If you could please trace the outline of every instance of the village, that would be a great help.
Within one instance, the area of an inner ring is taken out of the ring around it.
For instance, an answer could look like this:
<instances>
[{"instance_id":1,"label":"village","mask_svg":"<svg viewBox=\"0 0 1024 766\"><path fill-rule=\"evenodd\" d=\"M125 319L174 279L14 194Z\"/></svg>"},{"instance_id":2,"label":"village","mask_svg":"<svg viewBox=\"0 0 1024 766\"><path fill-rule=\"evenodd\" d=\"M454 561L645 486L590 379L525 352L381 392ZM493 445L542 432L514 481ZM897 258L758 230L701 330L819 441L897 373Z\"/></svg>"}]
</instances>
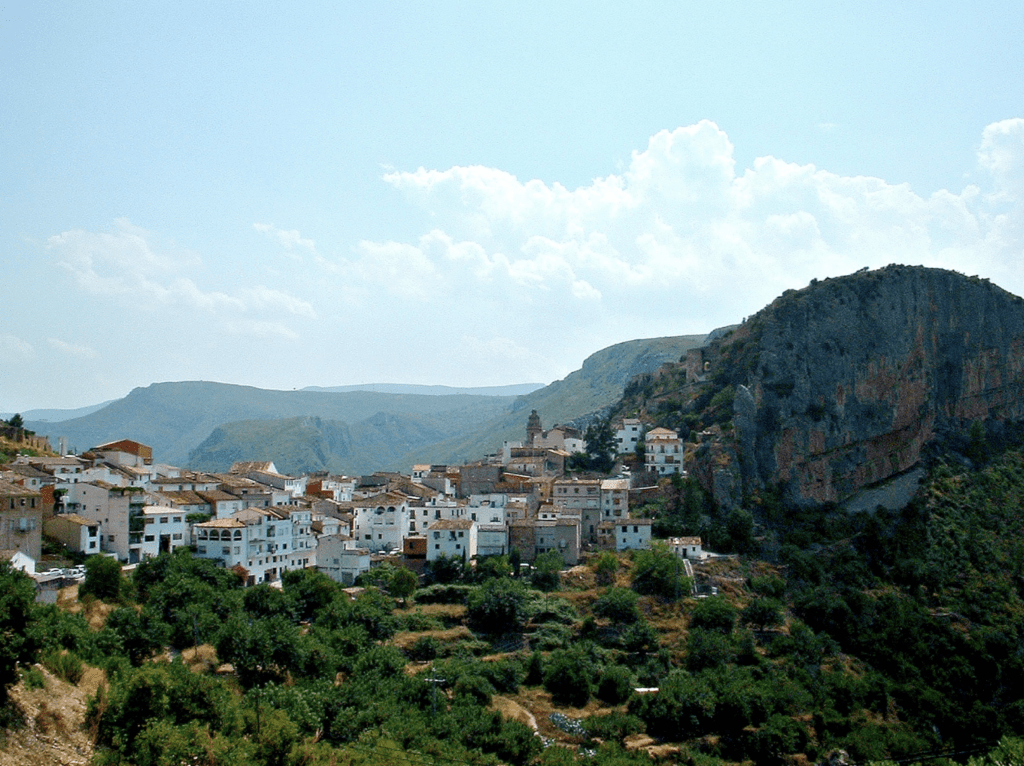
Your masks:
<instances>
[{"instance_id":1,"label":"village","mask_svg":"<svg viewBox=\"0 0 1024 766\"><path fill-rule=\"evenodd\" d=\"M43 568L43 537L74 557L100 554L116 558L128 571L143 560L189 545L195 555L234 571L247 585L278 583L286 570L315 568L347 587L374 565L387 561L421 574L430 563L445 558L471 562L487 556L510 555L527 565L546 552L557 551L566 567L575 566L586 551L650 549L652 542L652 519L632 517L630 510L665 477L685 476L682 441L676 432L659 427L646 430L640 420L627 418L613 426L618 458L629 457L643 470L630 470L622 459L615 462L619 472L606 476L566 472L571 456L586 449L581 431L567 427L543 428L538 412L529 414L524 442L504 444L501 452L466 466L416 465L410 474L380 473L359 477L318 474L295 477L280 474L272 461L237 461L227 473L203 473L153 462L152 448L128 439L98 445L79 455L43 456L21 454L0 469L0 558L34 578L42 601L85 573L82 567ZM674 554L688 561L705 557L700 538L671 538L666 542ZM45 441L34 437L39 451L50 451Z\"/></svg>"}]
</instances>

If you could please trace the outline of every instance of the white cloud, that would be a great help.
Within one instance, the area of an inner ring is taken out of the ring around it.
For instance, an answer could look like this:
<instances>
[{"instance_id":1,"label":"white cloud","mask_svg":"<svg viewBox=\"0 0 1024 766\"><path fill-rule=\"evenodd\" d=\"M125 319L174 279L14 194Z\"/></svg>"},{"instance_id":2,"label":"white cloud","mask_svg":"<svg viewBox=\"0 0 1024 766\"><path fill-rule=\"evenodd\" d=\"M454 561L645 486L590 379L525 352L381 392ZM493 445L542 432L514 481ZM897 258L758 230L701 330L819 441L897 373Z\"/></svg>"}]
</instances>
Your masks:
<instances>
[{"instance_id":1,"label":"white cloud","mask_svg":"<svg viewBox=\"0 0 1024 766\"><path fill-rule=\"evenodd\" d=\"M71 276L78 288L90 294L127 303L136 312L170 311L180 316L182 312L198 312L223 321L253 314L260 315L258 322L272 322L280 314L310 318L316 317L311 304L282 290L259 285L243 288L205 289L198 284L196 272L202 271L202 262L195 253L158 244L153 235L123 219L118 219L112 232L68 231L49 237L47 245L60 267Z\"/></svg>"},{"instance_id":2,"label":"white cloud","mask_svg":"<svg viewBox=\"0 0 1024 766\"><path fill-rule=\"evenodd\" d=\"M1009 264L1019 265L1024 241L1020 211L1024 196L1024 120L1005 120L984 130L977 161L993 182L988 190L972 186L922 197L905 184L891 184L879 178L841 175L767 156L738 171L733 146L724 131L709 121L653 135L643 151L634 152L626 169L574 190L536 180L523 182L502 170L477 166L386 173L384 180L430 212L436 228L413 242L362 242L358 251L392 265L398 257L410 266L391 289L414 277L424 288L419 297L442 294L481 294L506 313L528 306L533 317L515 319L535 327L553 326L586 311L587 320L629 338L660 321L666 332L703 329L737 320L786 289L819 278L900 262L991 272L993 280L1010 274ZM374 279L389 280L397 277L384 265ZM1012 277L1006 288L1021 292L1020 277Z\"/></svg>"},{"instance_id":3,"label":"white cloud","mask_svg":"<svg viewBox=\"0 0 1024 766\"><path fill-rule=\"evenodd\" d=\"M272 224L254 223L253 228L257 231L269 237L280 244L288 256L296 259L300 258L299 251L305 251L315 256L317 254L315 241L311 239L302 237L298 230L283 230L276 227Z\"/></svg>"},{"instance_id":4,"label":"white cloud","mask_svg":"<svg viewBox=\"0 0 1024 766\"><path fill-rule=\"evenodd\" d=\"M29 343L16 336L9 334L0 334L0 356L7 358L27 359L33 357L35 352L33 346Z\"/></svg>"},{"instance_id":5,"label":"white cloud","mask_svg":"<svg viewBox=\"0 0 1024 766\"><path fill-rule=\"evenodd\" d=\"M98 355L95 350L88 346L73 344L54 338L48 338L47 342L51 347L64 354L82 359L89 359L94 358Z\"/></svg>"}]
</instances>

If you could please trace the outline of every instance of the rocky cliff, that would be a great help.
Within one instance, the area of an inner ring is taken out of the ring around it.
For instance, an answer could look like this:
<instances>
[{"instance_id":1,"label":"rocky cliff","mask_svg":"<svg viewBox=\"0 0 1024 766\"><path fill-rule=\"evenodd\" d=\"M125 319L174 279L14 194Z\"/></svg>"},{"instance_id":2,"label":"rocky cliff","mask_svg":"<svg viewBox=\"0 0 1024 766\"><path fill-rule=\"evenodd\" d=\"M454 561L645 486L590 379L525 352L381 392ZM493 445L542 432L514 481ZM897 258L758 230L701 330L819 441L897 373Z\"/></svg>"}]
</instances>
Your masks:
<instances>
[{"instance_id":1,"label":"rocky cliff","mask_svg":"<svg viewBox=\"0 0 1024 766\"><path fill-rule=\"evenodd\" d=\"M984 280L934 268L893 266L817 282L800 291L789 291L727 336L707 346L699 357L711 391L732 397L732 419L703 439L691 462L694 473L727 506L741 502L744 495L778 486L791 501L807 504L841 501L865 486L907 470L920 460L923 448L941 434L965 433L976 421L997 432L1004 423L1024 420L1024 301Z\"/></svg>"}]
</instances>

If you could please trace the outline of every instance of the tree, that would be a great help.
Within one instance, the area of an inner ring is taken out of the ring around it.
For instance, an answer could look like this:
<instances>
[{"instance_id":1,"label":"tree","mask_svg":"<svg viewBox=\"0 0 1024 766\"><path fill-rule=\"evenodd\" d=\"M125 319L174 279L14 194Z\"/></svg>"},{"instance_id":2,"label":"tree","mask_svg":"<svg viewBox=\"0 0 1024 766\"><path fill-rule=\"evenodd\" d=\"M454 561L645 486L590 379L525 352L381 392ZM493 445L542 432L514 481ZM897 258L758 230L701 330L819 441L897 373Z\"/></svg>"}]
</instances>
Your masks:
<instances>
[{"instance_id":1,"label":"tree","mask_svg":"<svg viewBox=\"0 0 1024 766\"><path fill-rule=\"evenodd\" d=\"M8 425L16 429L24 429L24 421L22 415L19 413L17 413L11 417L8 422Z\"/></svg>"},{"instance_id":2,"label":"tree","mask_svg":"<svg viewBox=\"0 0 1024 766\"><path fill-rule=\"evenodd\" d=\"M715 596L700 601L693 611L690 621L690 629L702 629L727 634L731 633L735 625L737 613L735 609L724 596Z\"/></svg>"},{"instance_id":3,"label":"tree","mask_svg":"<svg viewBox=\"0 0 1024 766\"><path fill-rule=\"evenodd\" d=\"M596 559L593 565L598 583L604 585L611 585L614 581L615 575L619 568L619 561L617 556L610 551L603 551Z\"/></svg>"},{"instance_id":4,"label":"tree","mask_svg":"<svg viewBox=\"0 0 1024 766\"><path fill-rule=\"evenodd\" d=\"M597 669L586 648L578 646L569 649L555 650L545 664L544 686L556 703L582 707L586 705L593 692Z\"/></svg>"},{"instance_id":5,"label":"tree","mask_svg":"<svg viewBox=\"0 0 1024 766\"><path fill-rule=\"evenodd\" d=\"M340 593L340 586L327 575L314 569L298 569L284 572L282 576L282 582L285 594L293 600L293 607L299 619L311 620L317 612L327 607Z\"/></svg>"},{"instance_id":6,"label":"tree","mask_svg":"<svg viewBox=\"0 0 1024 766\"><path fill-rule=\"evenodd\" d=\"M627 588L611 588L593 604L594 613L610 620L614 623L623 624L632 624L641 617L637 605L638 596L634 591Z\"/></svg>"},{"instance_id":7,"label":"tree","mask_svg":"<svg viewBox=\"0 0 1024 766\"><path fill-rule=\"evenodd\" d=\"M443 584L457 582L463 578L464 570L464 563L461 558L454 556L449 556L442 554L428 564L428 569L430 581Z\"/></svg>"},{"instance_id":8,"label":"tree","mask_svg":"<svg viewBox=\"0 0 1024 766\"><path fill-rule=\"evenodd\" d=\"M535 562L535 569L531 581L535 588L547 591L556 589L560 584L560 573L564 565L564 561L561 554L556 550L550 550L538 556Z\"/></svg>"},{"instance_id":9,"label":"tree","mask_svg":"<svg viewBox=\"0 0 1024 766\"><path fill-rule=\"evenodd\" d=\"M584 433L585 453L577 453L571 457L571 467L578 470L589 470L607 473L614 467L616 452L616 438L610 419L605 418L597 421L588 426Z\"/></svg>"},{"instance_id":10,"label":"tree","mask_svg":"<svg viewBox=\"0 0 1024 766\"><path fill-rule=\"evenodd\" d=\"M19 663L34 663L39 648L30 631L34 621L35 601L35 589L31 579L21 572L12 569L6 561L0 561L0 706L6 704L8 687L17 681L18 675L17 668Z\"/></svg>"},{"instance_id":11,"label":"tree","mask_svg":"<svg viewBox=\"0 0 1024 766\"><path fill-rule=\"evenodd\" d=\"M690 580L683 574L684 568L680 559L671 552L665 543L653 543L651 550L638 551L634 562L632 588L641 595L656 595L666 599L678 599L690 591Z\"/></svg>"},{"instance_id":12,"label":"tree","mask_svg":"<svg viewBox=\"0 0 1024 766\"><path fill-rule=\"evenodd\" d=\"M101 600L116 601L120 599L122 583L122 570L119 561L115 558L102 555L95 555L86 559L85 565L86 573L85 580L79 588L79 596L92 595Z\"/></svg>"},{"instance_id":13,"label":"tree","mask_svg":"<svg viewBox=\"0 0 1024 766\"><path fill-rule=\"evenodd\" d=\"M759 598L749 604L740 614L740 618L744 625L748 625L757 630L763 630L780 625L783 621L782 612L782 604L775 599Z\"/></svg>"},{"instance_id":14,"label":"tree","mask_svg":"<svg viewBox=\"0 0 1024 766\"><path fill-rule=\"evenodd\" d=\"M498 633L518 628L525 620L526 587L519 581L508 578L493 578L473 590L468 596L468 613L472 622L488 632Z\"/></svg>"}]
</instances>

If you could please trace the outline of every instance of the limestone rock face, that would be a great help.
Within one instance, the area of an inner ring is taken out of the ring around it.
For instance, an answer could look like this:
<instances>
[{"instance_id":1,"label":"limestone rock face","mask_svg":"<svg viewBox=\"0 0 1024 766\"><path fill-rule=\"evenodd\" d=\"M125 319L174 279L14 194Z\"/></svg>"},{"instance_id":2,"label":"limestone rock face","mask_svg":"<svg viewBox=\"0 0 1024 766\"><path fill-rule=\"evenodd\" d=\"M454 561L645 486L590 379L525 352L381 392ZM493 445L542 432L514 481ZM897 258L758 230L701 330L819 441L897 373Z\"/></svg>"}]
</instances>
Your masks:
<instances>
[{"instance_id":1,"label":"limestone rock face","mask_svg":"<svg viewBox=\"0 0 1024 766\"><path fill-rule=\"evenodd\" d=\"M733 487L720 501L733 506L743 493L781 485L790 499L807 504L843 501L862 487L904 471L918 462L923 447L940 432L967 430L975 420L992 425L1024 420L1024 301L982 279L933 268L892 266L811 284L801 291L789 291L730 334L704 350L714 382L734 387L732 426L716 445L702 445L694 456L694 471L713 490L726 486L722 471L731 474Z\"/></svg>"}]
</instances>

